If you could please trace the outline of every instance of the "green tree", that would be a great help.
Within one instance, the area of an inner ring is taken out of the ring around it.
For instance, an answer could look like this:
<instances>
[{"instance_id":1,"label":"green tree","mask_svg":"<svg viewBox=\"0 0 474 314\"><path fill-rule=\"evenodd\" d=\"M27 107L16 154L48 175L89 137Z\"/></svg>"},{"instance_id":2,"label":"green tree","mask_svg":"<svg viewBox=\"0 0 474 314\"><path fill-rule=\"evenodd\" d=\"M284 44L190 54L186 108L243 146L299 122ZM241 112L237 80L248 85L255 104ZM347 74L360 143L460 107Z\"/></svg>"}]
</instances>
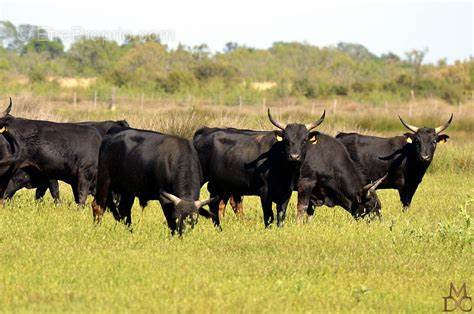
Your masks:
<instances>
[{"instance_id":1,"label":"green tree","mask_svg":"<svg viewBox=\"0 0 474 314\"><path fill-rule=\"evenodd\" d=\"M70 63L77 73L81 75L93 75L104 74L113 67L113 66L121 56L121 50L119 46L116 42L100 37L95 38L82 38L72 44L67 54Z\"/></svg>"},{"instance_id":2,"label":"green tree","mask_svg":"<svg viewBox=\"0 0 474 314\"><path fill-rule=\"evenodd\" d=\"M25 54L31 52L41 53L45 53L49 58L56 58L64 54L64 46L62 42L59 38L54 38L53 40L43 39L33 39L28 42L22 49L22 54Z\"/></svg>"},{"instance_id":3,"label":"green tree","mask_svg":"<svg viewBox=\"0 0 474 314\"><path fill-rule=\"evenodd\" d=\"M46 40L48 39L46 30L38 26L33 25L29 24L22 24L17 27L9 21L0 21L0 40L3 46L10 50L18 52L22 52L24 48L30 41L37 40Z\"/></svg>"}]
</instances>

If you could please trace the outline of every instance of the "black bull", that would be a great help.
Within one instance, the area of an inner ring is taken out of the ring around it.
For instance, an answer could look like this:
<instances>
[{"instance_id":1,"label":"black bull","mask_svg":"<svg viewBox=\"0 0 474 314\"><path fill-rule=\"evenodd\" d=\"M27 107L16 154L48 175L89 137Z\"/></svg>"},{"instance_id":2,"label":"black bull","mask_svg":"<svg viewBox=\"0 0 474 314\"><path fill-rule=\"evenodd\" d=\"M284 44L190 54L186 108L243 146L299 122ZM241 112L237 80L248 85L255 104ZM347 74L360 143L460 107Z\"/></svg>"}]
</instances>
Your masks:
<instances>
[{"instance_id":1,"label":"black bull","mask_svg":"<svg viewBox=\"0 0 474 314\"><path fill-rule=\"evenodd\" d=\"M412 132L403 135L389 138L385 138L361 135L356 133L341 133L336 136L347 148L353 160L360 165L369 180L374 180L384 174L388 173L387 179L377 188L384 189L397 189L404 209L405 211L410 205L418 186L422 181L423 177L433 158L436 148L438 142L447 140L449 136L445 134L441 134L450 124L453 118L452 114L450 119L444 124L436 128L418 127L410 125L405 122L400 118L403 125Z\"/></svg>"},{"instance_id":2,"label":"black bull","mask_svg":"<svg viewBox=\"0 0 474 314\"><path fill-rule=\"evenodd\" d=\"M23 188L31 189L36 188L35 199L41 199L49 188L51 195L55 201L59 201L59 188L58 181L54 179L51 180L44 176L39 169L31 166L27 166L17 170L9 182L3 197L12 198L17 191ZM124 120L119 121L92 121L73 123L80 125L94 127L103 138L112 128L124 128L129 127L128 123ZM0 157L4 159L13 154L13 148L5 136L0 136ZM7 169L3 169L5 172ZM0 177L2 172L0 171Z\"/></svg>"},{"instance_id":3,"label":"black bull","mask_svg":"<svg viewBox=\"0 0 474 314\"><path fill-rule=\"evenodd\" d=\"M307 148L313 140L316 131L311 131L324 121L325 113L317 121L309 125L292 123L285 126L273 119L268 109L268 116L271 123L279 129L272 131L258 131L227 128L201 128L195 133L193 141L198 152L204 175L204 182L208 182L208 190L215 201L211 202L210 207L215 225L220 226L219 209L219 204L228 200L230 196L255 195L260 196L265 227L273 223L274 217L271 203L276 203L277 209L277 224L281 225L284 221L287 207L301 162L305 157Z\"/></svg>"},{"instance_id":4,"label":"black bull","mask_svg":"<svg viewBox=\"0 0 474 314\"><path fill-rule=\"evenodd\" d=\"M100 221L108 202L111 192L120 196L120 203L117 211L111 210L116 220L124 220L127 225L131 224L131 209L135 197L139 197L140 203L145 204L150 200L159 200L169 227L173 235L177 231L181 234L187 220L193 227L197 220L199 214L208 218L212 215L201 207L209 203L209 200L200 202L199 197L202 179L202 172L197 153L191 142L182 138L150 131L134 129L127 129L116 134L105 137L100 148L98 168L96 194L92 207L95 220Z\"/></svg>"},{"instance_id":5,"label":"black bull","mask_svg":"<svg viewBox=\"0 0 474 314\"><path fill-rule=\"evenodd\" d=\"M61 180L71 185L76 203L84 204L96 177L98 152L102 138L98 131L94 127L69 123L56 123L48 121L33 120L18 118L10 115L12 103L10 98L10 104L6 110L0 114L0 127L5 137L11 142L13 154L0 160L0 167L8 168L0 179L0 195L3 196L8 184L17 170L23 167L31 167L39 170L43 176L49 180Z\"/></svg>"},{"instance_id":6,"label":"black bull","mask_svg":"<svg viewBox=\"0 0 474 314\"><path fill-rule=\"evenodd\" d=\"M344 145L335 138L325 134L319 133L315 137L315 141L308 149L305 160L303 161L297 183L298 198L297 213L297 220L301 220L305 214L312 215L314 205L320 206L325 205L331 207L338 205L344 208L355 218L362 218L369 214L374 213L380 216L381 204L374 190L383 182L387 175L383 175L372 183L368 183L368 181L359 167L350 157Z\"/></svg>"}]
</instances>

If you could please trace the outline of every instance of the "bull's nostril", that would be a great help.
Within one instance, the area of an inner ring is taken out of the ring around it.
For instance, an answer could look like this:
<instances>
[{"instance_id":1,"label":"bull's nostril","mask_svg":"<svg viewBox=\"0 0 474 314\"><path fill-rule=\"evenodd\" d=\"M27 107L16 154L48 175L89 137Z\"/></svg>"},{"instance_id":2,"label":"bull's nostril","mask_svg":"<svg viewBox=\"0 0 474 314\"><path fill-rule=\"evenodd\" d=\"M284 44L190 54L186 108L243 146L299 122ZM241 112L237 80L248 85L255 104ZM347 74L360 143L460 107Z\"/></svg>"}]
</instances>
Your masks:
<instances>
[{"instance_id":1,"label":"bull's nostril","mask_svg":"<svg viewBox=\"0 0 474 314\"><path fill-rule=\"evenodd\" d=\"M428 155L424 156L421 157L425 160L429 160L430 158L430 156Z\"/></svg>"},{"instance_id":2,"label":"bull's nostril","mask_svg":"<svg viewBox=\"0 0 474 314\"><path fill-rule=\"evenodd\" d=\"M300 155L298 154L290 154L290 158L293 160L298 161L300 159Z\"/></svg>"}]
</instances>

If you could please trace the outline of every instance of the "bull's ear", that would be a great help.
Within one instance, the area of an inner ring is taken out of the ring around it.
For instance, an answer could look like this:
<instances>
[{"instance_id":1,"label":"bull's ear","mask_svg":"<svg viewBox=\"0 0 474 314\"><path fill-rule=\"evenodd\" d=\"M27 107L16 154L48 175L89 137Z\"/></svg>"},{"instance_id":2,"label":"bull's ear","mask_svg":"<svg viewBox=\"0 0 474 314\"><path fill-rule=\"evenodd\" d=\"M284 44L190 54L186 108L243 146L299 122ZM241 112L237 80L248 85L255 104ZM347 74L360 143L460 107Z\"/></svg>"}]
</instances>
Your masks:
<instances>
[{"instance_id":1,"label":"bull's ear","mask_svg":"<svg viewBox=\"0 0 474 314\"><path fill-rule=\"evenodd\" d=\"M308 136L308 141L312 144L316 144L318 140L318 136L319 132L317 131L312 131L314 132L310 132Z\"/></svg>"},{"instance_id":2,"label":"bull's ear","mask_svg":"<svg viewBox=\"0 0 474 314\"><path fill-rule=\"evenodd\" d=\"M203 216L204 217L209 219L210 218L214 217L214 214L213 214L209 211L201 207L200 209L199 207L199 215Z\"/></svg>"},{"instance_id":3,"label":"bull's ear","mask_svg":"<svg viewBox=\"0 0 474 314\"><path fill-rule=\"evenodd\" d=\"M438 135L437 138L437 142L441 142L442 141L447 142L447 141L450 137L446 134L440 134L442 135Z\"/></svg>"},{"instance_id":4,"label":"bull's ear","mask_svg":"<svg viewBox=\"0 0 474 314\"><path fill-rule=\"evenodd\" d=\"M405 133L404 135L406 138L406 142L408 143L412 143L414 138L414 134L412 133Z\"/></svg>"},{"instance_id":5,"label":"bull's ear","mask_svg":"<svg viewBox=\"0 0 474 314\"><path fill-rule=\"evenodd\" d=\"M273 131L275 132L275 134L277 141L283 141L283 132L278 130Z\"/></svg>"}]
</instances>

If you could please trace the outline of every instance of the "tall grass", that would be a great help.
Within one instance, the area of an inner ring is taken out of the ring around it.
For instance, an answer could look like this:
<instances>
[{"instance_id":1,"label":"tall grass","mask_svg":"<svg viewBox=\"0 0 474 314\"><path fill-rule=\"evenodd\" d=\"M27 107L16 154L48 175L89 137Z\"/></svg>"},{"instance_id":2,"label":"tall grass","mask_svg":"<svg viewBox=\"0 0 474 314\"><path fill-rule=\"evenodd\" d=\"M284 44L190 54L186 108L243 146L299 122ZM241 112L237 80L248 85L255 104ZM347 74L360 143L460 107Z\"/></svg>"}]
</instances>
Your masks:
<instances>
[{"instance_id":1,"label":"tall grass","mask_svg":"<svg viewBox=\"0 0 474 314\"><path fill-rule=\"evenodd\" d=\"M69 186L61 184L62 202L55 205L49 194L43 202L33 202L33 191L20 191L0 212L0 311L5 312L168 312L172 313L211 312L438 312L443 310L443 297L448 295L451 281L457 286L466 283L470 294L474 283L474 270L472 266L474 198L474 165L472 132L473 114L465 108L466 114L457 116L447 132L451 137L450 141L439 145L434 159L407 213L402 213L397 191L385 190L378 192L383 205L383 220L355 221L341 208L319 207L312 222L298 226L295 220L296 194L289 203L287 224L282 228L263 229L260 201L254 197L244 198L245 217L237 217L229 210L223 220L223 231L219 232L204 218L181 238L170 236L158 202L153 202L143 211L136 203L132 209L134 225L132 234L108 213L100 226L93 225L90 207L76 207ZM120 105L116 111L109 111L103 106L93 107L91 103L70 104L14 98L14 116L61 121L126 119L135 127L155 130L191 138L194 131L201 126L227 126L256 129L272 129L263 106L222 107L205 105L195 106L159 104L142 107L136 104ZM350 103L339 106L335 113L330 106L322 130L333 135L340 131L351 131L388 136L405 133L395 114L384 109L364 108ZM272 106L275 117L285 123L290 121L309 122L318 118L323 106L296 105L295 107ZM413 111L409 123L432 126L444 122L453 107L438 106L439 112ZM201 197L209 196L204 188Z\"/></svg>"}]
</instances>

